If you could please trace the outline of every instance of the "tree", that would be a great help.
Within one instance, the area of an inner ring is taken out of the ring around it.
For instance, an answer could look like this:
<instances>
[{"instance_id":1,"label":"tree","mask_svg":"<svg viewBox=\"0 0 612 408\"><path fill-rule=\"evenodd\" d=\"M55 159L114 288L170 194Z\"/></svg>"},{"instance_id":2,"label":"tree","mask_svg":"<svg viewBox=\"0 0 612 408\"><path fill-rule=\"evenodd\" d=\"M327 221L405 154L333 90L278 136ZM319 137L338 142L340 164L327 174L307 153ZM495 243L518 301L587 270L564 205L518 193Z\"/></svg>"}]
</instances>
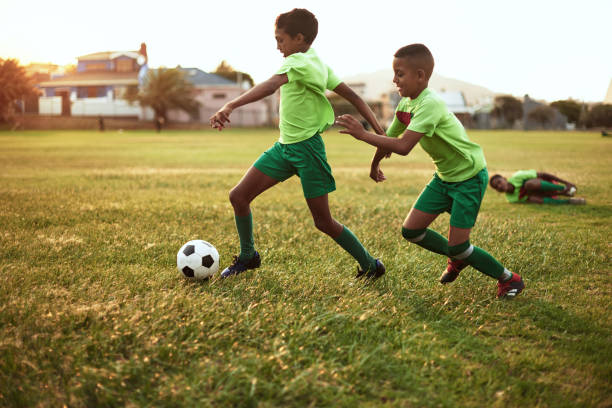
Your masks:
<instances>
[{"instance_id":1,"label":"tree","mask_svg":"<svg viewBox=\"0 0 612 408\"><path fill-rule=\"evenodd\" d=\"M569 123L578 124L582 107L580 103L571 99L566 100L559 100L551 103L550 105L558 110L562 114L566 117Z\"/></svg>"},{"instance_id":2,"label":"tree","mask_svg":"<svg viewBox=\"0 0 612 408\"><path fill-rule=\"evenodd\" d=\"M36 94L35 88L28 77L23 67L19 65L18 61L14 59L0 59L0 122L13 122L16 110L16 102L32 95Z\"/></svg>"},{"instance_id":3,"label":"tree","mask_svg":"<svg viewBox=\"0 0 612 408\"><path fill-rule=\"evenodd\" d=\"M242 86L241 82L246 81L253 87L254 86L254 82L251 76L247 73L237 71L232 68L224 59L217 67L213 73L217 75L221 76L231 81L238 83Z\"/></svg>"},{"instance_id":4,"label":"tree","mask_svg":"<svg viewBox=\"0 0 612 408\"><path fill-rule=\"evenodd\" d=\"M612 104L598 104L591 107L587 114L586 123L586 127L595 127L612 128Z\"/></svg>"},{"instance_id":5,"label":"tree","mask_svg":"<svg viewBox=\"0 0 612 408\"><path fill-rule=\"evenodd\" d=\"M523 114L523 109L522 102L512 96L508 95L502 96L497 96L494 101L494 107L491 113L493 116L501 119L507 123L509 127L513 127L516 120L522 118Z\"/></svg>"},{"instance_id":6,"label":"tree","mask_svg":"<svg viewBox=\"0 0 612 408\"><path fill-rule=\"evenodd\" d=\"M539 124L543 127L545 127L553 121L555 114L554 109L549 106L543 105L538 106L529 112L527 116L529 120L531 120Z\"/></svg>"},{"instance_id":7,"label":"tree","mask_svg":"<svg viewBox=\"0 0 612 408\"><path fill-rule=\"evenodd\" d=\"M149 70L143 85L139 90L136 88L129 88L125 99L131 102L139 102L142 107L151 107L155 115L155 122L158 132L167 120L167 114L169 110L176 109L183 110L194 118L198 118L200 104L194 97L194 85L185 78L183 72L177 69L172 69L161 68L154 70Z\"/></svg>"}]
</instances>

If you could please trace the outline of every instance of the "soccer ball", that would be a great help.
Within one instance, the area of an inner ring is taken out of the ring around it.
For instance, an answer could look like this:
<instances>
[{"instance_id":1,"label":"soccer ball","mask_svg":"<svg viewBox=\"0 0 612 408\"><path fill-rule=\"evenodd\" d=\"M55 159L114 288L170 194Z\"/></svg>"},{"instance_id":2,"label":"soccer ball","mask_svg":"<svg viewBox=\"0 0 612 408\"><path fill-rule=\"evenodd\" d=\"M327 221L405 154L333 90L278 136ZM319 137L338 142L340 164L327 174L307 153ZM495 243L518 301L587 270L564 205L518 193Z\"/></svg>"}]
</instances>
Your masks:
<instances>
[{"instance_id":1,"label":"soccer ball","mask_svg":"<svg viewBox=\"0 0 612 408\"><path fill-rule=\"evenodd\" d=\"M207 242L202 240L191 240L183 245L177 253L177 268L185 277L199 279L203 279L208 278L218 271L219 267L219 256L218 252L214 246Z\"/></svg>"}]
</instances>

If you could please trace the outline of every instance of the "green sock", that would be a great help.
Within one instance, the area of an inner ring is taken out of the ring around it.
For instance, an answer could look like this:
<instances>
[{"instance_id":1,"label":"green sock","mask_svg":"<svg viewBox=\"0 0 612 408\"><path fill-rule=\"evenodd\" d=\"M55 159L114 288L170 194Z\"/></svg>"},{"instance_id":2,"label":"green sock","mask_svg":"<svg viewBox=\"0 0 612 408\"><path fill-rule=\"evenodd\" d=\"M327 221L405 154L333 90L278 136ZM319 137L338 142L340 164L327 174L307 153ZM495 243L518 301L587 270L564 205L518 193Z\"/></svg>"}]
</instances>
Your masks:
<instances>
[{"instance_id":1,"label":"green sock","mask_svg":"<svg viewBox=\"0 0 612 408\"><path fill-rule=\"evenodd\" d=\"M504 278L507 274L503 265L487 252L479 247L473 246L473 250L471 254L463 259L471 266L483 273L496 279Z\"/></svg>"},{"instance_id":2,"label":"green sock","mask_svg":"<svg viewBox=\"0 0 612 408\"><path fill-rule=\"evenodd\" d=\"M239 259L243 260L247 260L253 257L255 253L254 245L253 230L252 213L245 216L241 216L235 215L235 219L237 230L239 235L240 243L240 250Z\"/></svg>"},{"instance_id":3,"label":"green sock","mask_svg":"<svg viewBox=\"0 0 612 408\"><path fill-rule=\"evenodd\" d=\"M356 259L363 271L374 270L376 267L376 261L368 252L358 239L352 232L352 231L343 225L343 229L339 237L334 239L341 247L349 253L352 257Z\"/></svg>"},{"instance_id":4,"label":"green sock","mask_svg":"<svg viewBox=\"0 0 612 408\"><path fill-rule=\"evenodd\" d=\"M544 203L549 204L569 204L571 200L567 199L557 199L549 197L544 197L543 200Z\"/></svg>"},{"instance_id":5,"label":"green sock","mask_svg":"<svg viewBox=\"0 0 612 408\"><path fill-rule=\"evenodd\" d=\"M545 181L541 181L540 189L543 191L561 191L565 189L564 185L557 184Z\"/></svg>"},{"instance_id":6,"label":"green sock","mask_svg":"<svg viewBox=\"0 0 612 408\"><path fill-rule=\"evenodd\" d=\"M444 237L435 231L430 229L420 230L410 230L402 227L402 234L407 240L435 253L446 256L449 256L448 247L448 240Z\"/></svg>"}]
</instances>

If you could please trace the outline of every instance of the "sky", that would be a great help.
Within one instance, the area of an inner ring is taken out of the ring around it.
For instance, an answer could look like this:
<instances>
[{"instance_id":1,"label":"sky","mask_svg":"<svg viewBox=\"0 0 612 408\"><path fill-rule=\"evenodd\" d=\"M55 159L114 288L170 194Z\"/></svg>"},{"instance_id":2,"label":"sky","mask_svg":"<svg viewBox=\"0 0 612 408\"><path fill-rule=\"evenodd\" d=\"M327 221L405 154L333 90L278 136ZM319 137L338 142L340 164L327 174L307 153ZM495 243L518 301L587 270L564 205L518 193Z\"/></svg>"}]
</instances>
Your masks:
<instances>
[{"instance_id":1,"label":"sky","mask_svg":"<svg viewBox=\"0 0 612 408\"><path fill-rule=\"evenodd\" d=\"M338 0L247 0L193 1L187 0L157 1L107 0L100 2L81 0L0 0L0 58L16 58L23 64L34 62L50 62L62 65L76 63L76 56L102 51L137 50L142 42L147 43L150 67L196 67L209 72L214 70L221 60L225 60L236 69L250 74L257 83L271 77L283 62L274 38L274 22L277 15L297 7L307 8L315 14L319 22L319 33L312 47L340 78L390 68L395 50L410 43L424 43L433 52L437 74L486 87L495 92L521 96L529 94L532 98L549 101L571 98L587 102L603 101L612 77L612 0L515 0L511 1L487 0L453 0L403 1L381 0L366 2Z\"/></svg>"}]
</instances>

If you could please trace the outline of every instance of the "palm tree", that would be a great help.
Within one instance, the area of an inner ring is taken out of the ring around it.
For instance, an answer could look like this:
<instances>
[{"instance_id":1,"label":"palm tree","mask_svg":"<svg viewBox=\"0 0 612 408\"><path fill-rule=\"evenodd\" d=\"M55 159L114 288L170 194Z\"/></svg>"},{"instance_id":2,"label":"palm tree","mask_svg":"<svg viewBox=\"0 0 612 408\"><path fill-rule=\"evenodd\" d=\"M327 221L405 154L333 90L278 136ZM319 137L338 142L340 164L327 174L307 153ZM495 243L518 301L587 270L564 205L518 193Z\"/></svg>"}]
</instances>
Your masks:
<instances>
[{"instance_id":1,"label":"palm tree","mask_svg":"<svg viewBox=\"0 0 612 408\"><path fill-rule=\"evenodd\" d=\"M198 118L200 104L194 97L194 85L185 78L183 72L178 69L159 68L155 70L149 70L143 85L137 92L133 91L128 93L127 99L132 102L138 101L142 107L151 107L154 112L154 118L158 133L162 126L167 120L167 114L169 110L177 109L182 110L189 114L193 118Z\"/></svg>"}]
</instances>

